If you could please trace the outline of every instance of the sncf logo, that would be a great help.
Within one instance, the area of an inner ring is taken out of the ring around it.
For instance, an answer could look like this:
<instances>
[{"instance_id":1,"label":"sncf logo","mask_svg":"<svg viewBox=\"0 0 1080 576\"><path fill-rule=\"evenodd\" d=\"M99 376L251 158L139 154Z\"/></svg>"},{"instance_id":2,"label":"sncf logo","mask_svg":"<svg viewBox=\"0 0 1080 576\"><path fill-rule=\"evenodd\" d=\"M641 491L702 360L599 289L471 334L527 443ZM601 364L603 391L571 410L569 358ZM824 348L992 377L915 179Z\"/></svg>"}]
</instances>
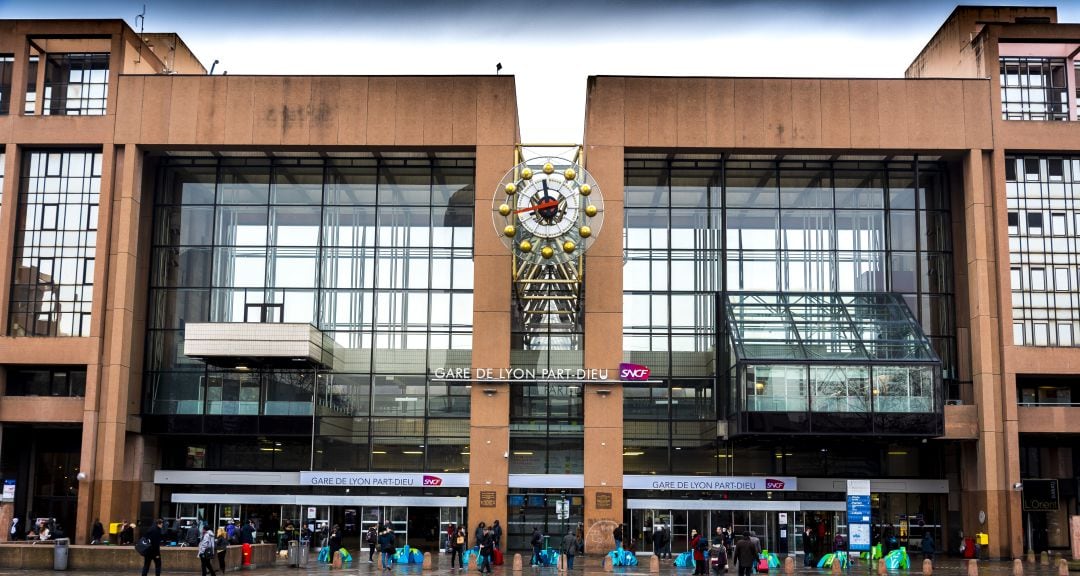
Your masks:
<instances>
[{"instance_id":1,"label":"sncf logo","mask_svg":"<svg viewBox=\"0 0 1080 576\"><path fill-rule=\"evenodd\" d=\"M650 373L650 369L646 366L629 363L620 363L620 380L627 381L639 381L648 380Z\"/></svg>"},{"instance_id":2,"label":"sncf logo","mask_svg":"<svg viewBox=\"0 0 1080 576\"><path fill-rule=\"evenodd\" d=\"M783 490L785 486L785 482L781 480L771 479L766 478L765 483L765 488L768 490Z\"/></svg>"},{"instance_id":3,"label":"sncf logo","mask_svg":"<svg viewBox=\"0 0 1080 576\"><path fill-rule=\"evenodd\" d=\"M443 479L437 476L427 475L423 475L423 486L441 486Z\"/></svg>"}]
</instances>

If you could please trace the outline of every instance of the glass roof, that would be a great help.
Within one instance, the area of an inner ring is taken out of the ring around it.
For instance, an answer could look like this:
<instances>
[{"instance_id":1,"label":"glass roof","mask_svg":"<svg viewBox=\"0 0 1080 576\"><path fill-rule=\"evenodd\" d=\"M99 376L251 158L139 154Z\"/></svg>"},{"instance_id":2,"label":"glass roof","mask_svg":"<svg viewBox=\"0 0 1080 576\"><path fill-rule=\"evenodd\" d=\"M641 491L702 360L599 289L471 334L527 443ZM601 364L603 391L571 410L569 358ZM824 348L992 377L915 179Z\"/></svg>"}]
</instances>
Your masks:
<instances>
[{"instance_id":1,"label":"glass roof","mask_svg":"<svg viewBox=\"0 0 1080 576\"><path fill-rule=\"evenodd\" d=\"M899 295L888 293L728 293L724 302L727 326L735 353L739 361L783 361L787 360L876 362L885 363L907 362L936 363L940 362L907 305Z\"/></svg>"}]
</instances>

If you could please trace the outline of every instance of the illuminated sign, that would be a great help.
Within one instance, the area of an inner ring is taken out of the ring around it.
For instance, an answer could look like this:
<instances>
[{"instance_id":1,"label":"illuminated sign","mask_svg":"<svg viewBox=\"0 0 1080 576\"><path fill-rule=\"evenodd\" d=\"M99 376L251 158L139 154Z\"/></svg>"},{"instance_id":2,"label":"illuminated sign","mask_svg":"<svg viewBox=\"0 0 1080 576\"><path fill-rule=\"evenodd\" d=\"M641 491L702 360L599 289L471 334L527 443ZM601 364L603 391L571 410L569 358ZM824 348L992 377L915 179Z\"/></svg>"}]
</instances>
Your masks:
<instances>
[{"instance_id":1,"label":"illuminated sign","mask_svg":"<svg viewBox=\"0 0 1080 576\"><path fill-rule=\"evenodd\" d=\"M712 491L797 491L797 479L793 477L748 477L732 476L710 477L683 476L635 475L624 475L623 489L662 490Z\"/></svg>"},{"instance_id":2,"label":"illuminated sign","mask_svg":"<svg viewBox=\"0 0 1080 576\"><path fill-rule=\"evenodd\" d=\"M432 487L455 488L468 487L469 474L455 473L409 473L377 472L334 472L300 471L300 484L310 486L341 487L392 487L417 488Z\"/></svg>"}]
</instances>

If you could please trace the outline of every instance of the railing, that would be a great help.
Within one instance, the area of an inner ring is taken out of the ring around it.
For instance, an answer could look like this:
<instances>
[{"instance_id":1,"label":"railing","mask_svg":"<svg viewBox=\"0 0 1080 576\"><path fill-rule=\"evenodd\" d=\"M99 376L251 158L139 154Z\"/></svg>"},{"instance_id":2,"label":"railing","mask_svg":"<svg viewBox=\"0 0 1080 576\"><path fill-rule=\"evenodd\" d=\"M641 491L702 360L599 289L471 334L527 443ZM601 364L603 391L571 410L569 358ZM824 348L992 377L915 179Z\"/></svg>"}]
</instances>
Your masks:
<instances>
[{"instance_id":1,"label":"railing","mask_svg":"<svg viewBox=\"0 0 1080 576\"><path fill-rule=\"evenodd\" d=\"M1080 407L1080 402L1061 402L1045 401L1043 402L1019 402L1017 406L1024 407Z\"/></svg>"}]
</instances>

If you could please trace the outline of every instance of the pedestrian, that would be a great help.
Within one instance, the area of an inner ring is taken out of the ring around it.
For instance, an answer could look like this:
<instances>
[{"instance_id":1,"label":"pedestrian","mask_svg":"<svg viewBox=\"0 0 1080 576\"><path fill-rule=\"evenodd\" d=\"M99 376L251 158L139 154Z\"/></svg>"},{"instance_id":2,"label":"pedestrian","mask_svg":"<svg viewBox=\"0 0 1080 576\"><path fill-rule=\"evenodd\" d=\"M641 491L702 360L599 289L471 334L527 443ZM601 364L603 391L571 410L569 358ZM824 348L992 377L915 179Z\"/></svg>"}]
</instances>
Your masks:
<instances>
[{"instance_id":1,"label":"pedestrian","mask_svg":"<svg viewBox=\"0 0 1080 576\"><path fill-rule=\"evenodd\" d=\"M200 560L202 576L207 576L208 571L211 576L216 576L216 572L213 567L213 559L215 555L215 538L210 526L204 526L202 534L198 546L198 551L197 556Z\"/></svg>"},{"instance_id":2,"label":"pedestrian","mask_svg":"<svg viewBox=\"0 0 1080 576\"><path fill-rule=\"evenodd\" d=\"M11 526L9 532L9 540L14 541L19 540L18 528L19 518L15 516L12 520Z\"/></svg>"},{"instance_id":3,"label":"pedestrian","mask_svg":"<svg viewBox=\"0 0 1080 576\"><path fill-rule=\"evenodd\" d=\"M230 520L226 527L226 531L227 537L232 544L240 544L238 532L236 524L234 520Z\"/></svg>"},{"instance_id":4,"label":"pedestrian","mask_svg":"<svg viewBox=\"0 0 1080 576\"><path fill-rule=\"evenodd\" d=\"M709 552L710 552L710 563L716 562L713 570L715 574L725 573L727 569L728 557L727 550L725 544L725 532L718 526L716 529Z\"/></svg>"},{"instance_id":5,"label":"pedestrian","mask_svg":"<svg viewBox=\"0 0 1080 576\"><path fill-rule=\"evenodd\" d=\"M465 528L459 525L451 541L451 568L454 569L456 560L457 569L462 569L466 568L463 562L463 553L467 546L467 540Z\"/></svg>"},{"instance_id":6,"label":"pedestrian","mask_svg":"<svg viewBox=\"0 0 1080 576\"><path fill-rule=\"evenodd\" d=\"M694 575L700 575L707 576L706 553L709 546L707 537L703 537L696 529L692 529L690 547L695 565Z\"/></svg>"},{"instance_id":7,"label":"pedestrian","mask_svg":"<svg viewBox=\"0 0 1080 576\"><path fill-rule=\"evenodd\" d=\"M923 555L923 559L926 560L934 561L935 545L932 533L928 530L926 530L923 535L921 544L921 548Z\"/></svg>"},{"instance_id":8,"label":"pedestrian","mask_svg":"<svg viewBox=\"0 0 1080 576\"><path fill-rule=\"evenodd\" d=\"M623 547L622 543L624 534L623 525L621 523L617 525L612 534L615 542L615 547L617 551Z\"/></svg>"},{"instance_id":9,"label":"pedestrian","mask_svg":"<svg viewBox=\"0 0 1080 576\"><path fill-rule=\"evenodd\" d=\"M751 541L754 545L756 552L760 555L763 551L763 547L760 540L754 531L750 529L749 536Z\"/></svg>"},{"instance_id":10,"label":"pedestrian","mask_svg":"<svg viewBox=\"0 0 1080 576\"><path fill-rule=\"evenodd\" d=\"M492 529L494 544L494 548L501 548L501 539L503 532L503 530L498 519L493 522Z\"/></svg>"},{"instance_id":11,"label":"pedestrian","mask_svg":"<svg viewBox=\"0 0 1080 576\"><path fill-rule=\"evenodd\" d=\"M567 570L573 569L574 559L578 549L579 543L575 531L571 530L564 537L562 543L562 552L566 558L566 566Z\"/></svg>"},{"instance_id":12,"label":"pedestrian","mask_svg":"<svg viewBox=\"0 0 1080 576\"><path fill-rule=\"evenodd\" d=\"M219 569L222 573L226 572L226 557L228 545L228 538L224 527L218 527L215 537L214 548L218 561Z\"/></svg>"},{"instance_id":13,"label":"pedestrian","mask_svg":"<svg viewBox=\"0 0 1080 576\"><path fill-rule=\"evenodd\" d=\"M813 567L814 563L814 550L816 550L817 544L817 538L813 528L809 526L805 528L803 541L804 555L804 567Z\"/></svg>"},{"instance_id":14,"label":"pedestrian","mask_svg":"<svg viewBox=\"0 0 1080 576\"><path fill-rule=\"evenodd\" d=\"M584 555L584 540L585 536L584 527L583 523L579 522L577 526L576 533L578 540L578 551L577 551L579 555Z\"/></svg>"},{"instance_id":15,"label":"pedestrian","mask_svg":"<svg viewBox=\"0 0 1080 576\"><path fill-rule=\"evenodd\" d=\"M479 544L483 537L484 532L486 525L482 520L476 528L474 532L474 543Z\"/></svg>"},{"instance_id":16,"label":"pedestrian","mask_svg":"<svg viewBox=\"0 0 1080 576\"><path fill-rule=\"evenodd\" d=\"M369 563L374 564L374 557L378 541L378 532L376 526L370 526L365 536L365 542L369 548Z\"/></svg>"},{"instance_id":17,"label":"pedestrian","mask_svg":"<svg viewBox=\"0 0 1080 576\"><path fill-rule=\"evenodd\" d=\"M479 568L480 573L486 573L490 574L492 571L492 558L494 554L494 537L493 530L489 527L485 527L479 546L479 555L481 562Z\"/></svg>"},{"instance_id":18,"label":"pedestrian","mask_svg":"<svg viewBox=\"0 0 1080 576\"><path fill-rule=\"evenodd\" d=\"M161 576L161 561L160 548L162 540L162 532L163 520L159 518L152 527L142 536L148 540L149 545L143 553L144 559L144 563L141 574L143 576L148 576L149 568L152 561L155 566L155 572L156 576Z\"/></svg>"},{"instance_id":19,"label":"pedestrian","mask_svg":"<svg viewBox=\"0 0 1080 576\"><path fill-rule=\"evenodd\" d=\"M384 570L392 570L394 555L396 553L395 540L395 535L391 525L387 524L382 532L379 536L379 545L382 555Z\"/></svg>"},{"instance_id":20,"label":"pedestrian","mask_svg":"<svg viewBox=\"0 0 1080 576\"><path fill-rule=\"evenodd\" d=\"M101 544L104 534L104 529L100 519L95 519L92 528L91 539L90 544L92 545Z\"/></svg>"},{"instance_id":21,"label":"pedestrian","mask_svg":"<svg viewBox=\"0 0 1080 576\"><path fill-rule=\"evenodd\" d=\"M531 561L531 566L542 566L542 561L541 554L543 543L543 537L539 527L534 527L534 529L530 541L533 553Z\"/></svg>"},{"instance_id":22,"label":"pedestrian","mask_svg":"<svg viewBox=\"0 0 1080 576\"><path fill-rule=\"evenodd\" d=\"M735 545L735 552L734 556L737 564L739 576L751 576L758 559L759 554L754 543L751 539L751 535L749 531L745 531L742 538Z\"/></svg>"},{"instance_id":23,"label":"pedestrian","mask_svg":"<svg viewBox=\"0 0 1080 576\"><path fill-rule=\"evenodd\" d=\"M339 525L334 524L329 537L328 543L330 551L331 562L335 553L337 553L342 547L342 537Z\"/></svg>"},{"instance_id":24,"label":"pedestrian","mask_svg":"<svg viewBox=\"0 0 1080 576\"><path fill-rule=\"evenodd\" d=\"M241 530L241 544L255 545L255 540L256 532L254 519L249 519L248 523Z\"/></svg>"},{"instance_id":25,"label":"pedestrian","mask_svg":"<svg viewBox=\"0 0 1080 576\"><path fill-rule=\"evenodd\" d=\"M667 559L672 559L672 553L671 549L672 543L672 537L671 530L670 526L664 526L664 549Z\"/></svg>"},{"instance_id":26,"label":"pedestrian","mask_svg":"<svg viewBox=\"0 0 1080 576\"><path fill-rule=\"evenodd\" d=\"M122 524L121 531L119 535L120 545L130 545L134 544L134 523L127 523L126 520ZM164 534L159 534L159 540L163 535Z\"/></svg>"}]
</instances>

